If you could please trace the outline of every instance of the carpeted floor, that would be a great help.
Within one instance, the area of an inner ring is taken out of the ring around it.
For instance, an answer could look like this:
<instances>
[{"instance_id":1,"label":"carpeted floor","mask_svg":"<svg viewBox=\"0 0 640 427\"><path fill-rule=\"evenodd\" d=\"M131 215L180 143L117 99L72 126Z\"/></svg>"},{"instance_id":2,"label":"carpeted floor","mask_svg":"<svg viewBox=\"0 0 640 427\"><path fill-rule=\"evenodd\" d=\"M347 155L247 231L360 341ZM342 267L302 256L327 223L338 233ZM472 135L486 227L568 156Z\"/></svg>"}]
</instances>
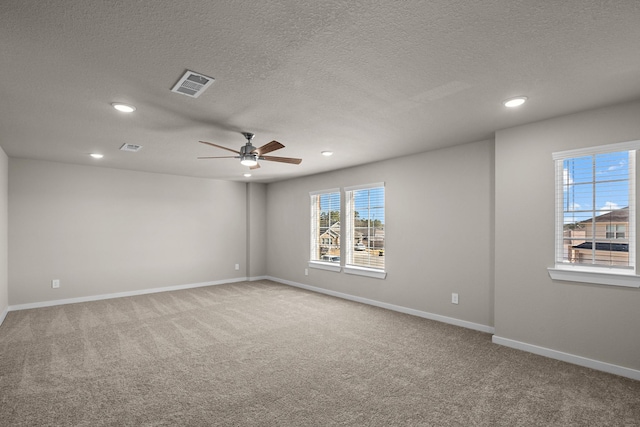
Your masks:
<instances>
[{"instance_id":1,"label":"carpeted floor","mask_svg":"<svg viewBox=\"0 0 640 427\"><path fill-rule=\"evenodd\" d=\"M490 335L306 291L266 281L258 281L21 311L9 313L0 329L0 426L336 426L640 426L640 382L493 345Z\"/></svg>"}]
</instances>

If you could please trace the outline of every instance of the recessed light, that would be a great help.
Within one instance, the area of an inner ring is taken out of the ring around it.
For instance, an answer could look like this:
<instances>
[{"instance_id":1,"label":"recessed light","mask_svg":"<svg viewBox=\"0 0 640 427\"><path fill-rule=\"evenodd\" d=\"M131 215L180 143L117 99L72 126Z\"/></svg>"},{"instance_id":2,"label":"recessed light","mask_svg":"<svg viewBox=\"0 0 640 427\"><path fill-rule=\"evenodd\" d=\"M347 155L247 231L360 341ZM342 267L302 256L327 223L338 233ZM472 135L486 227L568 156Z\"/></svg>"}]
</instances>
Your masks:
<instances>
[{"instance_id":1,"label":"recessed light","mask_svg":"<svg viewBox=\"0 0 640 427\"><path fill-rule=\"evenodd\" d=\"M136 107L127 104L119 103L112 103L111 105L117 110L126 113L130 113L136 111Z\"/></svg>"},{"instance_id":2,"label":"recessed light","mask_svg":"<svg viewBox=\"0 0 640 427\"><path fill-rule=\"evenodd\" d=\"M253 175L249 173L244 173L243 176L246 177L250 177Z\"/></svg>"},{"instance_id":3,"label":"recessed light","mask_svg":"<svg viewBox=\"0 0 640 427\"><path fill-rule=\"evenodd\" d=\"M321 154L326 157L329 157L333 155L333 152L331 151L322 151Z\"/></svg>"},{"instance_id":4,"label":"recessed light","mask_svg":"<svg viewBox=\"0 0 640 427\"><path fill-rule=\"evenodd\" d=\"M523 104L529 99L525 96L518 96L520 97L516 97L505 100L503 103L504 106L510 108L517 107Z\"/></svg>"},{"instance_id":5,"label":"recessed light","mask_svg":"<svg viewBox=\"0 0 640 427\"><path fill-rule=\"evenodd\" d=\"M105 156L103 154L95 153L91 153L90 156L95 159L101 159Z\"/></svg>"}]
</instances>

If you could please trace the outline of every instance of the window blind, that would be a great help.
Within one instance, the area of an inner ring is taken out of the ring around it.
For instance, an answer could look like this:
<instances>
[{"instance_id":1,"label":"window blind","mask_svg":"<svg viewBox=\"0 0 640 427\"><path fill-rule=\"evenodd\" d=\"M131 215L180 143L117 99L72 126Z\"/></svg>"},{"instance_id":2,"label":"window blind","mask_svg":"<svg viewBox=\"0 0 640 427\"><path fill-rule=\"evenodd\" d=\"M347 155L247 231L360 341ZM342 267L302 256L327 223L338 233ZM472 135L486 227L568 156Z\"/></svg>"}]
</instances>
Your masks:
<instances>
[{"instance_id":1,"label":"window blind","mask_svg":"<svg viewBox=\"0 0 640 427\"><path fill-rule=\"evenodd\" d=\"M310 260L340 264L340 243L341 239L340 220L340 193L339 189L333 189L310 193L311 203L311 241Z\"/></svg>"},{"instance_id":2,"label":"window blind","mask_svg":"<svg viewBox=\"0 0 640 427\"><path fill-rule=\"evenodd\" d=\"M635 268L635 168L636 150L629 150L604 152L601 148L590 153L582 151L574 157L566 156L555 156L556 166L556 263L614 268Z\"/></svg>"},{"instance_id":3,"label":"window blind","mask_svg":"<svg viewBox=\"0 0 640 427\"><path fill-rule=\"evenodd\" d=\"M345 243L346 247L346 264L361 267L384 270L385 266L385 188L383 183L345 188L345 202L346 206L345 221L347 226Z\"/></svg>"}]
</instances>

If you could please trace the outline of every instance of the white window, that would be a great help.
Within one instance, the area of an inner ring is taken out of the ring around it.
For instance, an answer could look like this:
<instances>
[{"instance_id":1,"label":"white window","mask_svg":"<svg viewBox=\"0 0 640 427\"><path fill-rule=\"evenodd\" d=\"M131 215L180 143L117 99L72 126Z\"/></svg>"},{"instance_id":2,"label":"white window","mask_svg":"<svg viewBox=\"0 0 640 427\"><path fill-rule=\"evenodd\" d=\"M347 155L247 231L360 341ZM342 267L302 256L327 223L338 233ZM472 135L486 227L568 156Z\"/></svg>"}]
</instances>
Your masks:
<instances>
[{"instance_id":1,"label":"white window","mask_svg":"<svg viewBox=\"0 0 640 427\"><path fill-rule=\"evenodd\" d=\"M311 234L310 259L309 266L334 271L340 271L340 244L341 240L340 219L341 210L340 195L340 189L332 189L310 193L311 205Z\"/></svg>"},{"instance_id":2,"label":"white window","mask_svg":"<svg viewBox=\"0 0 640 427\"><path fill-rule=\"evenodd\" d=\"M346 234L344 243L346 260L345 267L346 273L363 275L373 277L386 278L385 267L385 190L384 183L372 184L345 188L345 218Z\"/></svg>"},{"instance_id":3,"label":"white window","mask_svg":"<svg viewBox=\"0 0 640 427\"><path fill-rule=\"evenodd\" d=\"M606 224L606 239L625 239L626 235L626 224Z\"/></svg>"},{"instance_id":4,"label":"white window","mask_svg":"<svg viewBox=\"0 0 640 427\"><path fill-rule=\"evenodd\" d=\"M638 287L640 279L636 274L635 196L636 192L636 150L640 148L640 140L632 142L554 153L556 172L556 255L555 268L549 270L553 279Z\"/></svg>"}]
</instances>

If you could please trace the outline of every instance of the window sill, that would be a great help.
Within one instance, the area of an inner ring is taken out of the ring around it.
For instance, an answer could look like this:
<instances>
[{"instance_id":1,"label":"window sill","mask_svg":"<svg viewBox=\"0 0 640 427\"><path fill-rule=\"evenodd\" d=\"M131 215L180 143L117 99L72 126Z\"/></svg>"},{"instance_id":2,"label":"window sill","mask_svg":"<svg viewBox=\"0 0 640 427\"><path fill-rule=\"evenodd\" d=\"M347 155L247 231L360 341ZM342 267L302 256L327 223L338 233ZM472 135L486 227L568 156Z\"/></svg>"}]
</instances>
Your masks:
<instances>
[{"instance_id":1,"label":"window sill","mask_svg":"<svg viewBox=\"0 0 640 427\"><path fill-rule=\"evenodd\" d=\"M640 277L630 270L600 269L584 267L571 267L557 266L554 268L548 268L549 275L554 280L558 280L574 282L578 282L616 286L635 288L640 288Z\"/></svg>"},{"instance_id":2,"label":"window sill","mask_svg":"<svg viewBox=\"0 0 640 427\"><path fill-rule=\"evenodd\" d=\"M341 268L340 264L323 262L317 261L309 261L308 266L311 268L320 269L329 271L340 272Z\"/></svg>"},{"instance_id":3,"label":"window sill","mask_svg":"<svg viewBox=\"0 0 640 427\"><path fill-rule=\"evenodd\" d=\"M351 265L344 266L344 272L348 274L358 275L363 276L376 278L381 279L386 279L386 273L384 270L374 269L364 267L360 267Z\"/></svg>"}]
</instances>

